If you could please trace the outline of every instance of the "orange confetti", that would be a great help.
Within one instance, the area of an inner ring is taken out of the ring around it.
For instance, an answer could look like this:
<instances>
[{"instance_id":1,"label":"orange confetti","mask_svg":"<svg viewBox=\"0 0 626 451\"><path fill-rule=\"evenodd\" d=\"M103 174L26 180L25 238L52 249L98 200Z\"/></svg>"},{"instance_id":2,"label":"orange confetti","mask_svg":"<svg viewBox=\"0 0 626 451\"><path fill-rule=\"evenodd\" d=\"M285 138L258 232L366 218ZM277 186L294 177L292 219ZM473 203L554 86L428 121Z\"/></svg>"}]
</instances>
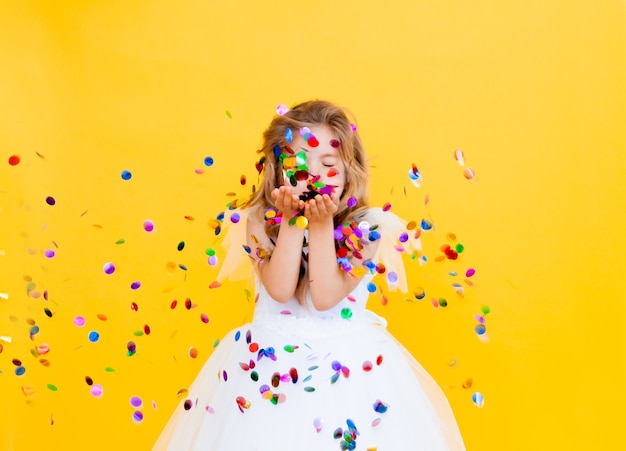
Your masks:
<instances>
[{"instance_id":1,"label":"orange confetti","mask_svg":"<svg viewBox=\"0 0 626 451\"><path fill-rule=\"evenodd\" d=\"M218 288L221 287L222 284L218 281L213 281L209 286L210 289Z\"/></svg>"}]
</instances>

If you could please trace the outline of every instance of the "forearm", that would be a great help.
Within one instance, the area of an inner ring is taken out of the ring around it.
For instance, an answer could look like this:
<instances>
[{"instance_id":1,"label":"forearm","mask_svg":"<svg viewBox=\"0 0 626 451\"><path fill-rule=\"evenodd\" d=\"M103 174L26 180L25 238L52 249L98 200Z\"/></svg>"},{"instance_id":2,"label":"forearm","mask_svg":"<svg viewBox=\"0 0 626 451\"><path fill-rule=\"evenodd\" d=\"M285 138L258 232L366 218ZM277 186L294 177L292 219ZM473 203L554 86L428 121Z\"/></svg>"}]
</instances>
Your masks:
<instances>
[{"instance_id":1,"label":"forearm","mask_svg":"<svg viewBox=\"0 0 626 451\"><path fill-rule=\"evenodd\" d=\"M314 306L317 310L326 310L333 307L349 294L359 280L342 271L337 262L332 220L313 224L309 228L309 244L308 271L311 299Z\"/></svg>"},{"instance_id":2,"label":"forearm","mask_svg":"<svg viewBox=\"0 0 626 451\"><path fill-rule=\"evenodd\" d=\"M261 261L258 265L259 275L264 286L272 298L280 302L287 302L294 294L298 283L301 261L301 255L304 236L304 230L295 226L289 226L286 221L281 223L275 247L269 257Z\"/></svg>"}]
</instances>

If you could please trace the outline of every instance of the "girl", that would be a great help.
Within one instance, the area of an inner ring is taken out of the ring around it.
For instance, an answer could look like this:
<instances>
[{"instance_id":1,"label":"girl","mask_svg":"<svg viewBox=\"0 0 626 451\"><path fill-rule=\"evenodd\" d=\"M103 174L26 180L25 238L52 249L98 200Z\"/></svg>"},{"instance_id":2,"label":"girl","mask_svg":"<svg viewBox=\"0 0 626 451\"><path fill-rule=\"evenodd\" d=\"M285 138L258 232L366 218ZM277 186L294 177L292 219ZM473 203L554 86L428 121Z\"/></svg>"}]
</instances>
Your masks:
<instances>
[{"instance_id":1,"label":"girl","mask_svg":"<svg viewBox=\"0 0 626 451\"><path fill-rule=\"evenodd\" d=\"M419 240L404 231L405 223L393 214L367 206L367 159L358 133L342 109L324 100L301 103L282 115L276 116L264 134L261 162L264 175L259 189L240 213L246 216L245 248L255 268L257 299L253 321L229 333L204 366L160 436L154 449L227 451L346 450L464 450L463 442L448 402L439 387L412 356L386 330L386 321L364 307L370 292L376 289L372 281L375 274L386 272L388 281L407 291L400 250L419 252ZM231 272L237 265L231 251L221 271ZM231 226L226 241L237 242L237 226Z\"/></svg>"}]
</instances>

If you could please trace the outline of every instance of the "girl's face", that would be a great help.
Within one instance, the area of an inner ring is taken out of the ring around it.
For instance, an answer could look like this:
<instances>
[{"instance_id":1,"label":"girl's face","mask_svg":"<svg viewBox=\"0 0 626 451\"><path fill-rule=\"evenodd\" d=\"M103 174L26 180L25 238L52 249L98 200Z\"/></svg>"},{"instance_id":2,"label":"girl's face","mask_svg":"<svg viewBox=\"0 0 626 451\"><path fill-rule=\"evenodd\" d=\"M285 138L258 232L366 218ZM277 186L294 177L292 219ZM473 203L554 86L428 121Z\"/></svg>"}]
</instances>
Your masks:
<instances>
[{"instance_id":1,"label":"girl's face","mask_svg":"<svg viewBox=\"0 0 626 451\"><path fill-rule=\"evenodd\" d=\"M317 191L329 194L330 190L338 200L341 196L346 182L346 172L345 165L340 156L339 151L340 143L329 127L325 125L310 126L310 133L318 143L317 147L314 140L305 141L299 130L293 130L293 140L289 145L296 155L302 153L306 159L306 165L308 169L308 177L299 176L296 186L294 187L284 171L284 184L293 188L294 194L300 196L304 193L311 191L311 184L318 184ZM324 186L319 189L320 181Z\"/></svg>"}]
</instances>

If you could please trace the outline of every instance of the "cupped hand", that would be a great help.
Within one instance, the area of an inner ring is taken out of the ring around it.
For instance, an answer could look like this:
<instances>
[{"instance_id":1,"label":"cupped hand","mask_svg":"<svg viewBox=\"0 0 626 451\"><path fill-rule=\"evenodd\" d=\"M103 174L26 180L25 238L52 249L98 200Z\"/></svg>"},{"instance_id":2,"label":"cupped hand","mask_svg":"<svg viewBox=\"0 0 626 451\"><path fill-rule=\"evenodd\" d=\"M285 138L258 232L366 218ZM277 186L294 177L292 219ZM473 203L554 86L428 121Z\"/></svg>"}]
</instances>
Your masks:
<instances>
[{"instance_id":1,"label":"cupped hand","mask_svg":"<svg viewBox=\"0 0 626 451\"><path fill-rule=\"evenodd\" d=\"M304 209L304 215L310 224L320 223L328 220L332 221L334 215L337 211L339 206L339 201L335 195L330 196L326 194L321 195L319 194L306 203Z\"/></svg>"},{"instance_id":2,"label":"cupped hand","mask_svg":"<svg viewBox=\"0 0 626 451\"><path fill-rule=\"evenodd\" d=\"M304 208L304 202L293 192L292 188L285 186L281 186L280 188L276 188L272 191L271 195L274 201L276 209L282 212L283 216L290 218L297 212Z\"/></svg>"}]
</instances>

